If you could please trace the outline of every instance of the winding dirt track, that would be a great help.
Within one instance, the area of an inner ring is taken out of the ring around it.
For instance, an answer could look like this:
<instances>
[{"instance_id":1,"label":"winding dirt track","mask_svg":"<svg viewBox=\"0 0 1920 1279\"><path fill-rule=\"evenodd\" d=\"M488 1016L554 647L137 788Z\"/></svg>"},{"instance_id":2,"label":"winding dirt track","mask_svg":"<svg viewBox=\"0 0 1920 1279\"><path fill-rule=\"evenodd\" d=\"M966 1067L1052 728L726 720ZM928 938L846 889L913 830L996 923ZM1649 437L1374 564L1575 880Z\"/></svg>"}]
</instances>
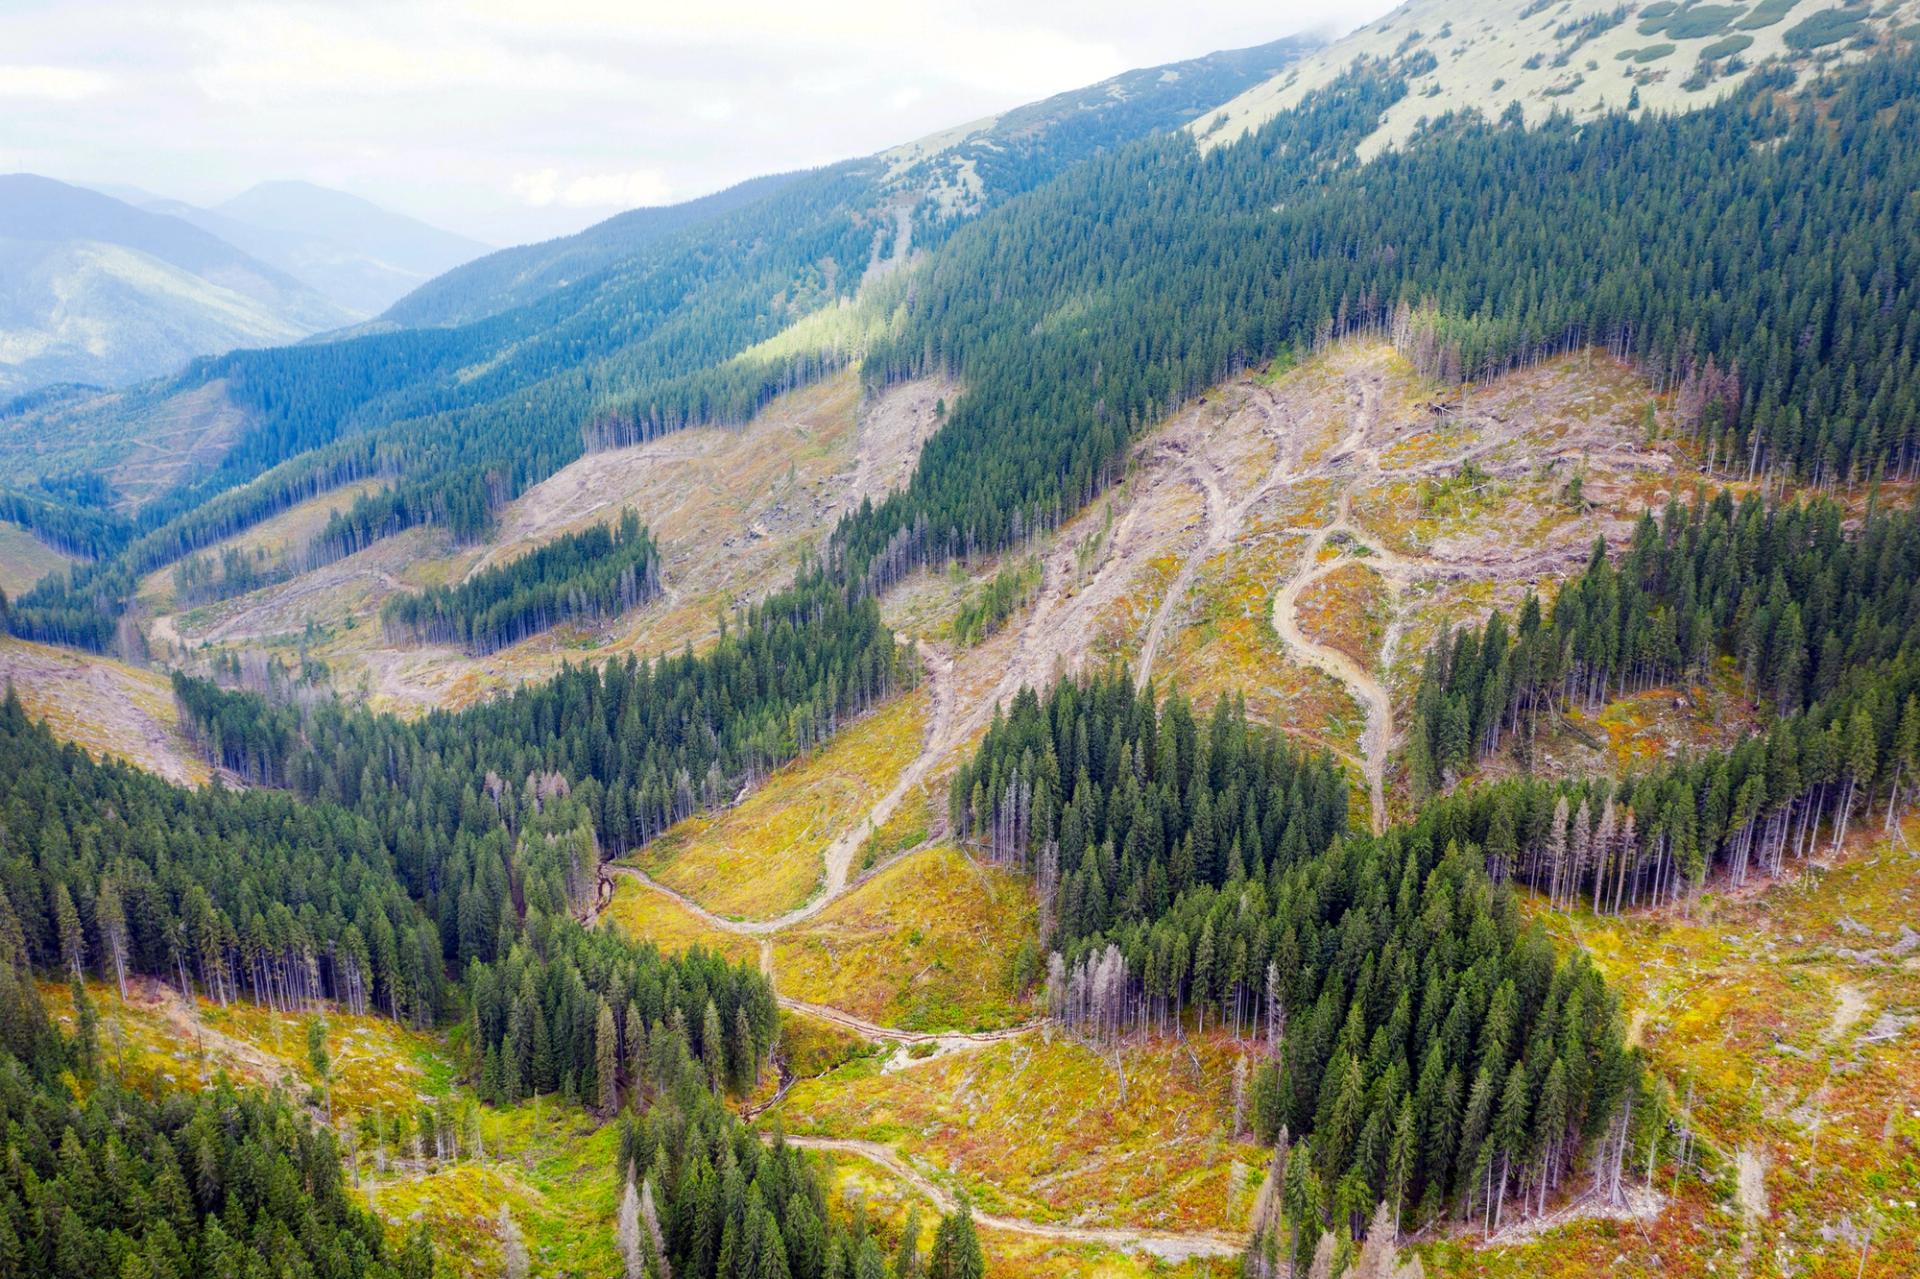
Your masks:
<instances>
[{"instance_id":1,"label":"winding dirt track","mask_svg":"<svg viewBox=\"0 0 1920 1279\"><path fill-rule=\"evenodd\" d=\"M1275 594L1272 617L1279 638L1308 663L1343 683L1363 705L1367 716L1360 762L1369 787L1372 830L1376 834L1384 833L1386 818L1384 787L1385 764L1394 739L1391 699L1387 690L1372 674L1345 653L1311 639L1299 627L1296 615L1297 598L1305 588L1346 562L1342 558L1320 561L1318 556L1331 534L1344 531L1360 545L1368 545L1348 521L1350 494L1342 492L1337 520L1315 531L1304 549L1299 570ZM1399 583L1394 574L1382 574L1397 595Z\"/></svg>"},{"instance_id":2,"label":"winding dirt track","mask_svg":"<svg viewBox=\"0 0 1920 1279\"><path fill-rule=\"evenodd\" d=\"M1184 468L1187 478L1204 494L1207 513L1206 532L1188 552L1156 608L1134 671L1136 689L1147 685L1162 636L1204 562L1230 546L1254 506L1282 486L1312 478L1339 476L1343 479L1336 519L1313 530L1295 574L1276 591L1271 622L1280 639L1307 663L1323 671L1347 687L1366 710L1367 723L1357 764L1368 782L1372 829L1379 834L1385 827L1384 774L1394 735L1390 694L1373 674L1343 652L1309 638L1298 626L1295 609L1301 591L1343 563L1338 558L1321 563L1318 556L1330 537L1339 532L1370 552L1369 565L1377 569L1394 592L1396 619L1383 646L1382 665L1388 664L1399 631L1397 601L1400 589L1415 573L1447 572L1449 564L1413 560L1377 545L1351 521L1351 493L1357 477L1381 475L1379 448L1367 445L1380 416L1380 387L1375 379L1358 382L1359 399L1346 436L1321 461L1301 471L1292 455L1300 441L1282 431L1274 467L1262 480L1231 505L1223 493L1217 468L1203 454L1189 459Z\"/></svg>"},{"instance_id":3,"label":"winding dirt track","mask_svg":"<svg viewBox=\"0 0 1920 1279\"><path fill-rule=\"evenodd\" d=\"M953 663L946 652L928 652L927 667L935 705L921 750L893 787L872 809L829 847L824 889L803 907L771 920L745 921L725 919L631 866L609 863L604 869L629 877L671 899L716 929L759 938L761 970L772 979L772 935L819 913L849 890L851 858L869 831L884 822L912 786L920 781L955 741ZM1114 1227L1075 1227L976 1213L976 1222L987 1229L1064 1242L1101 1245L1129 1252L1144 1252L1169 1261L1237 1255L1245 1245L1245 1238L1214 1232L1160 1232ZM780 1007L811 1016L868 1039L898 1045L935 1045L943 1054L1018 1038L1037 1030L1039 1021L988 1032L917 1032L886 1027L835 1008L777 995ZM789 1143L802 1148L855 1155L886 1169L931 1201L942 1213L953 1211L957 1201L889 1147L873 1142L849 1139L787 1137ZM750 1120L774 1103L755 1109ZM792 1081L783 1081L779 1099Z\"/></svg>"},{"instance_id":4,"label":"winding dirt track","mask_svg":"<svg viewBox=\"0 0 1920 1279\"><path fill-rule=\"evenodd\" d=\"M952 657L944 651L929 649L923 660L934 703L920 750L898 777L893 787L856 821L834 839L824 852L825 873L822 889L800 907L766 920L737 920L718 915L683 894L653 879L636 867L610 862L602 869L627 876L668 897L711 926L730 933L766 938L820 913L849 890L853 858L872 831L884 825L912 789L922 781L946 751L951 740L955 698ZM762 968L770 969L769 956L763 951Z\"/></svg>"},{"instance_id":5,"label":"winding dirt track","mask_svg":"<svg viewBox=\"0 0 1920 1279\"><path fill-rule=\"evenodd\" d=\"M1242 1237L1210 1232L1161 1232L1115 1227L1084 1227L1046 1223L975 1212L975 1223L987 1229L1067 1242L1097 1244L1131 1252L1146 1252L1174 1263L1202 1257L1229 1257L1239 1254L1246 1244ZM846 1139L786 1136L786 1143L800 1148L859 1157L886 1169L933 1203L938 1211L949 1214L958 1206L955 1198L912 1166L890 1148L875 1142Z\"/></svg>"},{"instance_id":6,"label":"winding dirt track","mask_svg":"<svg viewBox=\"0 0 1920 1279\"><path fill-rule=\"evenodd\" d=\"M834 1008L782 996L777 998L782 1007L809 1015L870 1039L897 1044L935 1044L947 1049L1009 1040L1029 1034L1038 1028L1039 1022L1029 1022L999 1030L982 1032L917 1032L885 1027Z\"/></svg>"},{"instance_id":7,"label":"winding dirt track","mask_svg":"<svg viewBox=\"0 0 1920 1279\"><path fill-rule=\"evenodd\" d=\"M928 650L924 659L934 704L921 750L902 772L893 787L829 846L825 854L826 868L824 888L803 906L768 920L737 920L721 916L635 867L611 862L603 870L628 877L664 896L718 931L759 938L759 966L768 979L773 979L772 936L822 912L850 889L852 858L872 830L880 826L945 753L952 742L955 694L952 657L942 650ZM915 1032L886 1027L835 1008L778 995L780 1006L818 1018L869 1039L896 1044L935 1044L947 1049L1007 1040L1032 1031L1037 1022L990 1032Z\"/></svg>"}]
</instances>

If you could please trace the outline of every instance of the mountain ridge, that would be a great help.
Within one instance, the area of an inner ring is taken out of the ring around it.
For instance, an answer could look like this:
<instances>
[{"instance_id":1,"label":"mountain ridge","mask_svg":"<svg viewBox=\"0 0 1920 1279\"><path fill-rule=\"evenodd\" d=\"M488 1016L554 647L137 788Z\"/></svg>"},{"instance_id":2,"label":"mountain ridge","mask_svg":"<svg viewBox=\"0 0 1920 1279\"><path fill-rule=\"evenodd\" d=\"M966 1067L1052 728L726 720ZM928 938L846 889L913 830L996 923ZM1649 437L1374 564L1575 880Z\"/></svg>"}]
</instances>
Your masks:
<instances>
[{"instance_id":1,"label":"mountain ridge","mask_svg":"<svg viewBox=\"0 0 1920 1279\"><path fill-rule=\"evenodd\" d=\"M176 371L199 354L236 347L294 340L344 323L348 314L295 278L204 230L167 214L135 207L101 193L30 174L0 176L0 391L17 392L62 382L121 385Z\"/></svg>"}]
</instances>

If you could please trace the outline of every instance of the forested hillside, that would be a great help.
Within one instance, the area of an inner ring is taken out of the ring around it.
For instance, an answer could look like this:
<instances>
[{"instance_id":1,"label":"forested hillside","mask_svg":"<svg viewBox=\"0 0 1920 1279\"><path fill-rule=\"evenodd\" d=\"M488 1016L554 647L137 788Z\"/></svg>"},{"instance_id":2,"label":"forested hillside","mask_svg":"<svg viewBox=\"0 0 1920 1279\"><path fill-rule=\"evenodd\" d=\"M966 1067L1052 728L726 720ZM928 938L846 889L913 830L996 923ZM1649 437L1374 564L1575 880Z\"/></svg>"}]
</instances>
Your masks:
<instances>
[{"instance_id":1,"label":"forested hillside","mask_svg":"<svg viewBox=\"0 0 1920 1279\"><path fill-rule=\"evenodd\" d=\"M382 610L382 623L395 635L441 643L460 643L481 654L574 619L588 621L625 612L656 596L660 590L658 552L632 509L627 509L614 529L602 524L582 533L561 537L513 563L484 570L452 588L441 587L391 600Z\"/></svg>"},{"instance_id":2,"label":"forested hillside","mask_svg":"<svg viewBox=\"0 0 1920 1279\"><path fill-rule=\"evenodd\" d=\"M759 181L470 263L343 340L225 355L115 403L128 422L198 394L238 415L136 495L122 471L47 465L0 494L0 515L78 562L0 605L12 688L0 706L0 1262L28 1274L879 1279L1720 1275L1907 1275L1917 1263L1913 893L1920 891L1920 374L1920 58L1899 6L1418 0L1288 77L1305 39L1133 72L865 159ZM1684 48L1701 84L1672 83L1656 43ZM174 786L121 760L172 760ZM1514 63L1514 105L1484 82ZM20 420L87 410L55 396ZM1552 107L1603 73L1610 92Z\"/></svg>"},{"instance_id":3,"label":"forested hillside","mask_svg":"<svg viewBox=\"0 0 1920 1279\"><path fill-rule=\"evenodd\" d=\"M313 345L238 352L199 362L178 379L182 387L218 382L251 426L202 478L142 512L128 535L147 534L176 555L218 537L193 509L278 466L245 500L224 503L223 531L261 519L320 488L379 473L399 478L391 494L356 511L347 525L361 542L422 523L444 525L465 539L482 534L499 504L581 454L584 428L605 403L712 368L806 316L855 295L872 262L902 260L911 249L935 246L966 216L1017 195L1076 163L1146 133L1177 126L1282 66L1311 42L1283 41L1147 73L1028 109L1008 131L979 140L994 150L993 179L956 207L932 199L946 162L869 157L698 204L685 215L635 220L635 234L588 231L580 244L557 242L551 263L516 269L498 284L512 303L461 303L474 318L450 327L412 327ZM82 625L80 610L115 610L129 582L112 567L85 571L72 593L50 582L33 634L97 648L110 643L114 629L98 618ZM668 423L742 417L789 379L782 360L717 409L674 400ZM523 289L525 269L552 286ZM592 266L576 277L566 263L583 257ZM492 280L490 258L468 269Z\"/></svg>"},{"instance_id":4,"label":"forested hillside","mask_svg":"<svg viewBox=\"0 0 1920 1279\"><path fill-rule=\"evenodd\" d=\"M1634 1080L1613 998L1582 958L1562 964L1543 935L1523 929L1512 892L1492 883L1444 808L1377 841L1345 836L1346 784L1325 756L1306 760L1221 699L1204 727L1176 697L1162 710L1119 678L1056 685L1045 706L1026 690L952 782L956 830L991 854L1032 864L1054 946L1047 986L1048 1009L1066 1025L1103 1040L1178 1026L1189 1015L1250 1031L1276 1053L1253 1084L1254 1123L1262 1141L1297 1139L1283 1187L1296 1264L1306 1268L1326 1228L1361 1238L1377 1203L1387 1203L1394 1219L1501 1214L1512 1183L1542 1198L1577 1168L1584 1142L1602 1132Z\"/></svg>"},{"instance_id":5,"label":"forested hillside","mask_svg":"<svg viewBox=\"0 0 1920 1279\"><path fill-rule=\"evenodd\" d=\"M1792 475L1817 483L1912 474L1920 456L1911 361L1914 267L1920 247L1902 210L1920 164L1920 64L1903 55L1835 73L1816 117L1803 100L1775 96L1788 82L1764 74L1721 107L1676 118L1610 116L1583 127L1457 118L1418 145L1357 166L1347 151L1407 85L1362 73L1331 86L1245 140L1198 158L1184 142L1148 142L1069 174L996 218L964 231L929 269L907 329L869 357L870 377L951 367L973 388L929 446L909 491L839 531L849 565L885 583L908 565L1008 545L1033 527L1051 527L1114 481L1127 444L1150 421L1241 367L1360 327L1390 329L1423 371L1445 379L1483 376L1577 344L1599 346L1642 363L1659 389L1677 389L1683 424L1727 473Z\"/></svg>"},{"instance_id":6,"label":"forested hillside","mask_svg":"<svg viewBox=\"0 0 1920 1279\"><path fill-rule=\"evenodd\" d=\"M1569 708L1700 675L1724 655L1773 710L1770 726L1726 754L1649 769L1619 787L1508 783L1480 801L1475 829L1487 847L1490 873L1518 875L1561 902L1589 898L1595 911L1681 898L1719 870L1743 884L1751 872L1777 874L1820 842L1823 822L1836 849L1857 811L1865 820L1879 798L1884 827L1891 830L1902 803L1911 808L1920 749L1920 512L1872 510L1855 535L1844 532L1841 508L1828 500L1770 505L1752 493L1738 504L1725 492L1644 515L1618 566L1597 546L1588 569L1564 584L1548 609L1530 595L1513 623L1499 613L1431 649L1420 683L1408 749L1415 783L1428 791L1509 745L1524 758L1543 721Z\"/></svg>"}]
</instances>

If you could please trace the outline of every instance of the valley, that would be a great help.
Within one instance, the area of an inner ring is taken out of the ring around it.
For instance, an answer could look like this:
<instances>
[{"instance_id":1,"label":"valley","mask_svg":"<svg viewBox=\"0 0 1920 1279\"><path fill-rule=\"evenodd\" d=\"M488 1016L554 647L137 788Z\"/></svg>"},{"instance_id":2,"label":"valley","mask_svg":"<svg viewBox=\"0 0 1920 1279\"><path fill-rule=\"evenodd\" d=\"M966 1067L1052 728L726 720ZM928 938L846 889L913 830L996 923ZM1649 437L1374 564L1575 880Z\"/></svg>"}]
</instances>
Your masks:
<instances>
[{"instance_id":1,"label":"valley","mask_svg":"<svg viewBox=\"0 0 1920 1279\"><path fill-rule=\"evenodd\" d=\"M1830 0L1412 0L1340 38L1302 35L1119 75L856 160L764 178L499 253L322 188L275 182L212 209L53 193L300 316L139 382L28 388L0 416L0 1271L61 1279L320 1273L345 1279L1414 1279L1435 1278L1896 1279L1920 1265L1920 267L1920 7ZM328 288L392 308L347 332L271 347L321 325ZM207 244L245 214L261 261Z\"/></svg>"}]
</instances>

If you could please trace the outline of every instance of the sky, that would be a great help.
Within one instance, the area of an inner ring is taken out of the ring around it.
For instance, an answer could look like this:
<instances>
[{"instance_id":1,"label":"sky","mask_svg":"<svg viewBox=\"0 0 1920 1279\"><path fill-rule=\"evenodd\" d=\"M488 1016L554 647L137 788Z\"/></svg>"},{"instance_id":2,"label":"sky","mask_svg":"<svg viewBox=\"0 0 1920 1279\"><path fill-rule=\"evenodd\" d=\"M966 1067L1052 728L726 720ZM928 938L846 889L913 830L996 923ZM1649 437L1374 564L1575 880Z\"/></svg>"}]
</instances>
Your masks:
<instances>
[{"instance_id":1,"label":"sky","mask_svg":"<svg viewBox=\"0 0 1920 1279\"><path fill-rule=\"evenodd\" d=\"M569 233L629 207L679 202L750 177L862 155L1129 69L1267 41L1304 29L1346 30L1389 10L1393 0L1206 0L1201 5L1133 0L614 0L0 0L0 172L31 172L82 184L110 184L211 205L265 179L300 179L335 187L497 246Z\"/></svg>"}]
</instances>

